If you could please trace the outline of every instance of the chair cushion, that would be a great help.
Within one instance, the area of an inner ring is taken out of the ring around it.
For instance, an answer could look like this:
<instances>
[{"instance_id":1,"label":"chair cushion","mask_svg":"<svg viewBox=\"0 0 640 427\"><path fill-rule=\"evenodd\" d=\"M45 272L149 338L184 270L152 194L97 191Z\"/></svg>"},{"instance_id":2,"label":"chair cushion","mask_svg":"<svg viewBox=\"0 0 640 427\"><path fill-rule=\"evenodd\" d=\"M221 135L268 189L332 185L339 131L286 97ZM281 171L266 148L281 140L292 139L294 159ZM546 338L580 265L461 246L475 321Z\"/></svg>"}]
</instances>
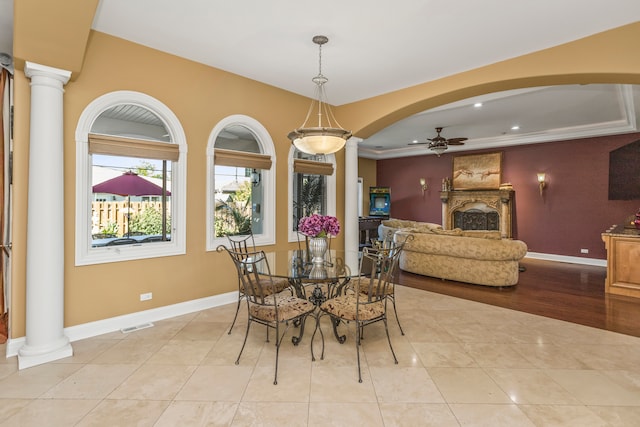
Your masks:
<instances>
[{"instance_id":1,"label":"chair cushion","mask_svg":"<svg viewBox=\"0 0 640 427\"><path fill-rule=\"evenodd\" d=\"M321 310L345 320L352 321L356 321L356 310L357 298L360 298L358 321L368 321L385 315L385 307L381 299L372 303L367 303L367 297L360 294L348 294L330 299L326 301L320 306Z\"/></svg>"},{"instance_id":2,"label":"chair cushion","mask_svg":"<svg viewBox=\"0 0 640 427\"><path fill-rule=\"evenodd\" d=\"M360 278L351 279L350 284L352 284L354 289L357 289L361 294L368 295L369 289L369 280L367 279L364 280ZM387 295L394 295L394 288L393 284L388 284L390 285L386 286L384 294Z\"/></svg>"},{"instance_id":3,"label":"chair cushion","mask_svg":"<svg viewBox=\"0 0 640 427\"><path fill-rule=\"evenodd\" d=\"M309 301L291 295L283 294L277 294L266 297L264 305L250 302L249 309L251 316L266 321L273 322L277 321L280 322L296 318L305 314L309 313L314 310L315 306ZM277 313L278 317L276 320L276 308L274 302L274 298L278 308Z\"/></svg>"},{"instance_id":4,"label":"chair cushion","mask_svg":"<svg viewBox=\"0 0 640 427\"><path fill-rule=\"evenodd\" d=\"M265 295L270 295L281 292L289 287L289 283L288 279L278 278L273 278L273 288L268 277L260 275L260 285L262 288ZM240 281L240 292L245 293L244 285L242 281Z\"/></svg>"}]
</instances>

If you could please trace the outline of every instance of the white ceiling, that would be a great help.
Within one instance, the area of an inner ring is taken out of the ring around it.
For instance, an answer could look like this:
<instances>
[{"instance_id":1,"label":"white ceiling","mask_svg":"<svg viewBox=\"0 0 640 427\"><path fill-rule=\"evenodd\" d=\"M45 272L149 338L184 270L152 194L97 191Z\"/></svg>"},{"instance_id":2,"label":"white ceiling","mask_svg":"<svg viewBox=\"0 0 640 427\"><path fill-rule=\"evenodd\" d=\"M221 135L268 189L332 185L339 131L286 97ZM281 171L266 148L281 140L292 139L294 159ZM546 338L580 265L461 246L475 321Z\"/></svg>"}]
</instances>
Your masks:
<instances>
[{"instance_id":1,"label":"white ceiling","mask_svg":"<svg viewBox=\"0 0 640 427\"><path fill-rule=\"evenodd\" d=\"M310 41L315 34L329 36L329 43L323 47L322 72L330 80L326 86L328 101L336 106L353 102L550 47L640 20L640 0L486 0L482 1L448 0L404 0L400 1L340 0L311 1L307 0L245 0L223 1L189 0L129 0L125 1L101 0L93 25L93 29L311 97L315 88L310 79L318 73L318 47ZM561 138L562 134L580 136L636 131L640 104L638 88L622 86L588 85L525 90L484 97L485 106L479 110L471 109L463 102L414 116L383 130L360 144L360 155L379 158L426 153L426 146L408 147L412 139L424 140L435 136L435 126L442 126L444 137L469 137L468 144L454 149L474 149L511 142L538 142L543 137ZM0 0L0 17L12 2ZM516 121L522 128L513 136L509 128ZM301 124L306 110L299 119L292 119L292 128ZM5 51L4 36L0 31L0 52Z\"/></svg>"},{"instance_id":2,"label":"white ceiling","mask_svg":"<svg viewBox=\"0 0 640 427\"><path fill-rule=\"evenodd\" d=\"M397 122L359 143L359 156L377 159L427 154L426 145L411 145L413 141L422 142L436 135L435 127L444 127L441 135L446 138L469 137L464 146L450 146L447 152L452 152L556 141L579 138L637 132L640 121L640 86L622 85L572 85L523 89L490 94L457 102L423 112ZM474 107L475 102L482 102L482 107ZM520 129L511 129L516 125Z\"/></svg>"}]
</instances>

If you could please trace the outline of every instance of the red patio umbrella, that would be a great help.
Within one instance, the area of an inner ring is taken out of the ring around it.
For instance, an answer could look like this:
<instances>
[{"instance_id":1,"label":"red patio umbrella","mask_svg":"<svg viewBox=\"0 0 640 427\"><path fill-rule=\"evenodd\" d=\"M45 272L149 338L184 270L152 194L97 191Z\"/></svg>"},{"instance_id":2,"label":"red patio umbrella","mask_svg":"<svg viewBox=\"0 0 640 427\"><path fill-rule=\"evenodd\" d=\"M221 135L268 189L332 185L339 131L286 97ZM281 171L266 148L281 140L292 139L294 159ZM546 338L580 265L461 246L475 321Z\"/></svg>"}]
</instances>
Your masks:
<instances>
[{"instance_id":1,"label":"red patio umbrella","mask_svg":"<svg viewBox=\"0 0 640 427\"><path fill-rule=\"evenodd\" d=\"M130 205L129 196L158 195L165 195L169 196L172 194L168 190L163 192L163 188L131 171L127 171L121 175L98 184L94 185L92 188L93 193L104 193L115 194L128 197L127 203L128 209ZM164 207L165 203L165 199L163 197L163 235L165 235L165 211ZM127 223L127 235L129 235L129 229ZM127 213L127 221L130 216Z\"/></svg>"},{"instance_id":2,"label":"red patio umbrella","mask_svg":"<svg viewBox=\"0 0 640 427\"><path fill-rule=\"evenodd\" d=\"M115 194L123 196L128 196L132 195L136 196L151 195L163 195L163 191L162 187L140 176L133 172L129 171L121 175L93 186L93 193L106 193ZM166 191L167 196L171 195L170 191Z\"/></svg>"}]
</instances>

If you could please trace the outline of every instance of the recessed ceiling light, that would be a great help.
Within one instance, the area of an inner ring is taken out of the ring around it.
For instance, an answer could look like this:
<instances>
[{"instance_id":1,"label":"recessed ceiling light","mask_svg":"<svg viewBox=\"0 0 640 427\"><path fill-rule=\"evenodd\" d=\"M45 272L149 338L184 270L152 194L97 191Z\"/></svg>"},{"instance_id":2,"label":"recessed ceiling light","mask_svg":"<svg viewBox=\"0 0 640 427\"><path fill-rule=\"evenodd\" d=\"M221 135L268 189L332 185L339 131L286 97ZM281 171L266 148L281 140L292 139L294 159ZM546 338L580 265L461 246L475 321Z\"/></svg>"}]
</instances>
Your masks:
<instances>
[{"instance_id":1,"label":"recessed ceiling light","mask_svg":"<svg viewBox=\"0 0 640 427\"><path fill-rule=\"evenodd\" d=\"M418 140L413 140L412 142L413 144L417 144L418 142Z\"/></svg>"},{"instance_id":2,"label":"recessed ceiling light","mask_svg":"<svg viewBox=\"0 0 640 427\"><path fill-rule=\"evenodd\" d=\"M520 126L519 125L515 125L511 127L511 130L519 130L520 128Z\"/></svg>"},{"instance_id":3,"label":"recessed ceiling light","mask_svg":"<svg viewBox=\"0 0 640 427\"><path fill-rule=\"evenodd\" d=\"M482 102L476 102L474 105L475 108L479 108L482 107L483 103L482 105Z\"/></svg>"}]
</instances>

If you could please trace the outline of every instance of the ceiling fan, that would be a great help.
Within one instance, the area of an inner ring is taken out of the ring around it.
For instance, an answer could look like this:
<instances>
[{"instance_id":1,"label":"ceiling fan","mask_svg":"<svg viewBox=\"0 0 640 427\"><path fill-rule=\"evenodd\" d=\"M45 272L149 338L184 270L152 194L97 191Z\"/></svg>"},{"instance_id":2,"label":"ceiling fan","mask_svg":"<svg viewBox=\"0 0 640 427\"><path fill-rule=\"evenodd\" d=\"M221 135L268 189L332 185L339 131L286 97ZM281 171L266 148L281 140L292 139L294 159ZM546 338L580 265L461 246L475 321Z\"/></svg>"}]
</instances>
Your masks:
<instances>
[{"instance_id":1,"label":"ceiling fan","mask_svg":"<svg viewBox=\"0 0 640 427\"><path fill-rule=\"evenodd\" d=\"M435 127L437 134L434 138L427 138L427 142L423 142L413 143L409 145L424 144L428 144L428 148L436 153L438 157L447 149L449 145L464 145L464 142L469 138L450 138L448 139L441 136L442 127Z\"/></svg>"}]
</instances>

